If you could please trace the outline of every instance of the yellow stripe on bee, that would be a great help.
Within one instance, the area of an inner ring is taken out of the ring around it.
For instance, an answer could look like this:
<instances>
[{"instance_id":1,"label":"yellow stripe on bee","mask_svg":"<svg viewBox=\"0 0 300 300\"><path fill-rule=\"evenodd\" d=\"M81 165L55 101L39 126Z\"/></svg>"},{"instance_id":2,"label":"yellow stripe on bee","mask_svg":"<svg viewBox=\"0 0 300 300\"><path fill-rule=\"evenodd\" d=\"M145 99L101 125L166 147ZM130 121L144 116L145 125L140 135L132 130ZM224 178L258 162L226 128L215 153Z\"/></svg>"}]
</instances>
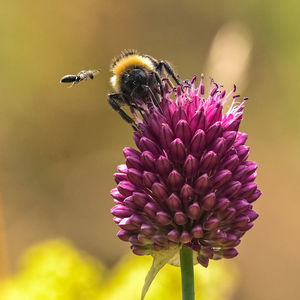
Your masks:
<instances>
[{"instance_id":1,"label":"yellow stripe on bee","mask_svg":"<svg viewBox=\"0 0 300 300\"><path fill-rule=\"evenodd\" d=\"M118 91L119 91L120 85L120 79L123 73L127 71L129 68L142 67L143 67L151 71L154 67L150 59L149 58L138 55L131 55L121 59L119 62L117 62L112 71L113 71L114 75L111 79L111 83L114 88Z\"/></svg>"}]
</instances>

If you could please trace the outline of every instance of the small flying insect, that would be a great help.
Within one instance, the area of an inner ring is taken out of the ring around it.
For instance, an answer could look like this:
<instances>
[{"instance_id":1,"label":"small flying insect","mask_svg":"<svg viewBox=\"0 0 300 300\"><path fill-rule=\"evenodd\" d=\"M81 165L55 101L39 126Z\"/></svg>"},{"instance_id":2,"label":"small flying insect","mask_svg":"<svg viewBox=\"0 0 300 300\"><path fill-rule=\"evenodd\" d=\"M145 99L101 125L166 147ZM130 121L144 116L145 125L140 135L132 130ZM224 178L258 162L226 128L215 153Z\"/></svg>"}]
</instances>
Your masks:
<instances>
[{"instance_id":1,"label":"small flying insect","mask_svg":"<svg viewBox=\"0 0 300 300\"><path fill-rule=\"evenodd\" d=\"M84 80L87 80L88 78L93 79L96 74L100 72L100 70L82 70L76 75L66 75L61 78L60 82L63 83L73 83L68 87L71 87L76 84Z\"/></svg>"},{"instance_id":2,"label":"small flying insect","mask_svg":"<svg viewBox=\"0 0 300 300\"><path fill-rule=\"evenodd\" d=\"M137 109L142 116L143 107L152 105L150 102L152 98L153 103L161 111L160 106L160 102L164 95L164 90L162 81L166 80L170 83L169 79L164 74L170 75L175 82L183 88L183 86L179 79L178 75L175 74L169 63L163 60L160 61L148 55L140 54L135 50L124 50L120 56L114 59L111 66L111 70L113 74L111 81L112 86L116 92L108 95L108 101L112 108L118 112L123 119L134 127L135 127L135 121L120 107L125 105L129 106L132 112Z\"/></svg>"}]
</instances>

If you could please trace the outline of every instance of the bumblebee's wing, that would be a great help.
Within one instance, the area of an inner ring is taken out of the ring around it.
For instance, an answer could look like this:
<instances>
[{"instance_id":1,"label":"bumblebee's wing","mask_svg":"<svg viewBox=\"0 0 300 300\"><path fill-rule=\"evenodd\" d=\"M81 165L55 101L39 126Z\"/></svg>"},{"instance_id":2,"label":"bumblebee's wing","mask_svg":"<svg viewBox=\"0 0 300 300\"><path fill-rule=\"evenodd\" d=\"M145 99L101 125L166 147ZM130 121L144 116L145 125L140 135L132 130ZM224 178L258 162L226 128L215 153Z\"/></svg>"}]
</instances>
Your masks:
<instances>
[{"instance_id":1,"label":"bumblebee's wing","mask_svg":"<svg viewBox=\"0 0 300 300\"><path fill-rule=\"evenodd\" d=\"M77 75L66 75L62 77L60 81L62 83L66 83L75 82L77 77Z\"/></svg>"},{"instance_id":2,"label":"bumblebee's wing","mask_svg":"<svg viewBox=\"0 0 300 300\"><path fill-rule=\"evenodd\" d=\"M90 79L93 79L95 75L96 75L101 71L99 70L89 70L88 72L87 70L88 76Z\"/></svg>"},{"instance_id":3,"label":"bumblebee's wing","mask_svg":"<svg viewBox=\"0 0 300 300\"><path fill-rule=\"evenodd\" d=\"M94 75L99 73L100 71L100 69L95 69L97 70L91 70L91 71Z\"/></svg>"},{"instance_id":4,"label":"bumblebee's wing","mask_svg":"<svg viewBox=\"0 0 300 300\"><path fill-rule=\"evenodd\" d=\"M99 69L95 70L91 70L91 72L93 76L97 75L100 71Z\"/></svg>"}]
</instances>

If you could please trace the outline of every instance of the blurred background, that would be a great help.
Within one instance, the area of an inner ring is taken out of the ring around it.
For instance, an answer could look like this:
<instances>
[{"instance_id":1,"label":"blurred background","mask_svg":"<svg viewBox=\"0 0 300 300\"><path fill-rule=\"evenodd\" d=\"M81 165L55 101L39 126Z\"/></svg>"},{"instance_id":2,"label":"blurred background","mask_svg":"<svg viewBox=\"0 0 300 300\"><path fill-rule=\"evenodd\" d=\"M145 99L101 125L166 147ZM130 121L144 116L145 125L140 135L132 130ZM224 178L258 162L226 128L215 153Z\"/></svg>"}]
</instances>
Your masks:
<instances>
[{"instance_id":1,"label":"blurred background","mask_svg":"<svg viewBox=\"0 0 300 300\"><path fill-rule=\"evenodd\" d=\"M129 252L128 244L115 237L117 229L108 210L114 205L108 191L114 187L113 174L118 164L123 163L122 147L133 146L132 131L111 108L107 103L106 96L112 90L109 84L111 58L127 47L171 62L183 80L203 72L230 89L235 82L241 95L249 97L241 130L249 134L248 144L252 148L250 159L259 162L257 183L264 193L253 207L261 214L253 229L243 237L238 257L228 263L239 270L239 280L232 299L299 299L300 243L299 193L300 102L298 98L299 68L300 59L299 16L300 4L297 0L279 1L264 0L238 1L157 1L106 1L100 0L74 1L12 1L2 1L0 12L0 95L0 191L1 195L0 228L0 270L3 276L14 274L18 269L19 256L30 246L44 240L61 237L71 240L74 245L111 266L123 255ZM58 82L64 74L75 74L81 70L101 68L101 73L92 81L84 82L70 89Z\"/></svg>"}]
</instances>

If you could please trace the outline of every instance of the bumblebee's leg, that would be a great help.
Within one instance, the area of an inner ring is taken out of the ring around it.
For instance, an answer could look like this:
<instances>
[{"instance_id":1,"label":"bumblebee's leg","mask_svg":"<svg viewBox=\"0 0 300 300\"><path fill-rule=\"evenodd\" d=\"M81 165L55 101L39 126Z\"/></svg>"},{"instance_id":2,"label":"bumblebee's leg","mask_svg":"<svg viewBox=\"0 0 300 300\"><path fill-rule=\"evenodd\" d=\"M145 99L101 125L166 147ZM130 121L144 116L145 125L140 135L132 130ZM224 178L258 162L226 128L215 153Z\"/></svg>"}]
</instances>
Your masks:
<instances>
[{"instance_id":1,"label":"bumblebee's leg","mask_svg":"<svg viewBox=\"0 0 300 300\"><path fill-rule=\"evenodd\" d=\"M134 95L136 91L136 88L134 88L131 93L130 98L126 98L125 96L124 101L125 105L126 104L133 109L137 110L140 114L143 119L144 119L144 116L142 112L144 111L144 109L133 103Z\"/></svg>"},{"instance_id":2,"label":"bumblebee's leg","mask_svg":"<svg viewBox=\"0 0 300 300\"><path fill-rule=\"evenodd\" d=\"M155 105L159 110L162 115L163 113L160 106L160 101L157 96L155 92L154 94L153 92L149 86L144 86L150 93L153 101Z\"/></svg>"},{"instance_id":3,"label":"bumblebee's leg","mask_svg":"<svg viewBox=\"0 0 300 300\"><path fill-rule=\"evenodd\" d=\"M125 104L126 104L121 94L109 94L108 97L108 101L112 108L119 113L123 120L130 124L135 128L134 126L135 122L134 121L131 117L127 115L125 111L121 109L121 106Z\"/></svg>"},{"instance_id":4,"label":"bumblebee's leg","mask_svg":"<svg viewBox=\"0 0 300 300\"><path fill-rule=\"evenodd\" d=\"M174 72L174 71L171 66L170 66L168 62L164 61L160 61L156 66L157 71L161 74L162 72L163 67L167 73L171 76L176 83L176 84L181 86L181 87L183 91L183 86L178 77Z\"/></svg>"},{"instance_id":5,"label":"bumblebee's leg","mask_svg":"<svg viewBox=\"0 0 300 300\"><path fill-rule=\"evenodd\" d=\"M172 83L169 78L163 78L161 79L163 82L166 81L168 85L169 85L171 89L174 89L174 85Z\"/></svg>"},{"instance_id":6,"label":"bumblebee's leg","mask_svg":"<svg viewBox=\"0 0 300 300\"><path fill-rule=\"evenodd\" d=\"M153 72L156 80L159 84L160 88L160 92L163 99L164 97L164 92L161 78L160 77L157 73L158 72Z\"/></svg>"},{"instance_id":7,"label":"bumblebee's leg","mask_svg":"<svg viewBox=\"0 0 300 300\"><path fill-rule=\"evenodd\" d=\"M130 102L129 106L133 109L138 111L143 119L144 119L143 111L144 112L145 111L142 107L136 106L138 105L132 104Z\"/></svg>"},{"instance_id":8,"label":"bumblebee's leg","mask_svg":"<svg viewBox=\"0 0 300 300\"><path fill-rule=\"evenodd\" d=\"M148 55L145 55L145 57L149 58L154 65L156 70L159 74L159 75L163 75L162 72L163 67L169 76L170 75L171 75L173 79L176 83L176 84L181 86L181 87L183 91L183 86L179 79L176 75L174 71L168 62L161 60L163 61L159 61L152 57Z\"/></svg>"},{"instance_id":9,"label":"bumblebee's leg","mask_svg":"<svg viewBox=\"0 0 300 300\"><path fill-rule=\"evenodd\" d=\"M139 111L140 112L144 112L145 110L141 107L138 106L134 104L129 103L131 104L128 104L129 106Z\"/></svg>"}]
</instances>

